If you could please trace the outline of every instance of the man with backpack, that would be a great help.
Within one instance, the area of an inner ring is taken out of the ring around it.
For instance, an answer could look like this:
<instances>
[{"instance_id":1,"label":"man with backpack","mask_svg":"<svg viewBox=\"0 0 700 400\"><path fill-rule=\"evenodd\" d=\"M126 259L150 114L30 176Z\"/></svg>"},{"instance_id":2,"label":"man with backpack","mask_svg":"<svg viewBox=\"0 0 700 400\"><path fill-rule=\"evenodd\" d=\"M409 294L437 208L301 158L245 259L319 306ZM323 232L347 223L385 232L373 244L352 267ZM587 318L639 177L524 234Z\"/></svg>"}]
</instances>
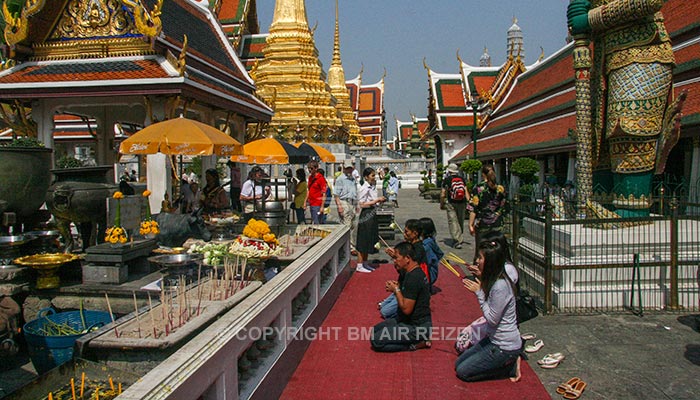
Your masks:
<instances>
[{"instance_id":1,"label":"man with backpack","mask_svg":"<svg viewBox=\"0 0 700 400\"><path fill-rule=\"evenodd\" d=\"M459 169L456 164L450 163L447 168L447 175L443 181L440 199L440 208L447 211L447 217L450 234L453 240L453 247L461 250L463 241L463 229L466 211L466 205L469 199L469 194L464 180L459 174Z\"/></svg>"}]
</instances>

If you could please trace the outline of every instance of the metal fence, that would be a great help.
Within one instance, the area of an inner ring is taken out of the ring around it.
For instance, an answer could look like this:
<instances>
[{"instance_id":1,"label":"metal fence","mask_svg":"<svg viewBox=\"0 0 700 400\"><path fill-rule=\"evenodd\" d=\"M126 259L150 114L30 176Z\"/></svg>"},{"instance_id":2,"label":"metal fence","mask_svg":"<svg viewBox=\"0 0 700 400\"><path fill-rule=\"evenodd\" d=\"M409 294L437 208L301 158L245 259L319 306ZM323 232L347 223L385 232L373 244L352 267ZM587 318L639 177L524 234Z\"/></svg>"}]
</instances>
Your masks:
<instances>
[{"instance_id":1,"label":"metal fence","mask_svg":"<svg viewBox=\"0 0 700 400\"><path fill-rule=\"evenodd\" d=\"M651 216L643 218L576 219L568 205L554 199L548 202L524 202L514 201L506 232L510 232L515 260L520 269L521 288L540 300L543 309L548 313L594 313L620 311L640 313L651 311L695 311L699 310L700 218L700 204L660 198L653 201Z\"/></svg>"}]
</instances>

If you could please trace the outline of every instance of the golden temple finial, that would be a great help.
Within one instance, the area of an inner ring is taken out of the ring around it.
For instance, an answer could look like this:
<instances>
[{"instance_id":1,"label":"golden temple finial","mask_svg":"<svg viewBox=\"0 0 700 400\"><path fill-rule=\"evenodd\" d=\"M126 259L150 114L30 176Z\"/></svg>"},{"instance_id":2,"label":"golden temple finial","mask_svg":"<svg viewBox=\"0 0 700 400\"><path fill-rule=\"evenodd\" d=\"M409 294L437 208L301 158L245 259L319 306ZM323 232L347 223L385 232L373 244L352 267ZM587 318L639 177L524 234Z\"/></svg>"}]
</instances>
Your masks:
<instances>
[{"instance_id":1,"label":"golden temple finial","mask_svg":"<svg viewBox=\"0 0 700 400\"><path fill-rule=\"evenodd\" d=\"M313 37L315 34L315 32L318 26L318 22L317 20L312 28L310 28L310 33Z\"/></svg>"},{"instance_id":2,"label":"golden temple finial","mask_svg":"<svg viewBox=\"0 0 700 400\"><path fill-rule=\"evenodd\" d=\"M513 16L512 20L513 22L513 24L517 24L518 20L516 16Z\"/></svg>"},{"instance_id":3,"label":"golden temple finial","mask_svg":"<svg viewBox=\"0 0 700 400\"><path fill-rule=\"evenodd\" d=\"M359 73L358 74L359 79L360 81L362 80L362 76L364 71L364 65L365 64L361 63L361 68Z\"/></svg>"},{"instance_id":4,"label":"golden temple finial","mask_svg":"<svg viewBox=\"0 0 700 400\"><path fill-rule=\"evenodd\" d=\"M381 78L382 82L386 77L387 75L387 72L386 67L383 67L383 74Z\"/></svg>"},{"instance_id":5,"label":"golden temple finial","mask_svg":"<svg viewBox=\"0 0 700 400\"><path fill-rule=\"evenodd\" d=\"M332 63L334 65L341 65L340 48L339 20L338 0L336 0L335 17L335 22L334 43Z\"/></svg>"},{"instance_id":6,"label":"golden temple finial","mask_svg":"<svg viewBox=\"0 0 700 400\"><path fill-rule=\"evenodd\" d=\"M127 6L132 8L136 28L138 32L152 39L159 35L162 29L162 23L160 18L163 2L163 0L158 0L154 6L153 11L148 11L145 5L143 5L141 0L122 0L122 3Z\"/></svg>"},{"instance_id":7,"label":"golden temple finial","mask_svg":"<svg viewBox=\"0 0 700 400\"><path fill-rule=\"evenodd\" d=\"M460 67L463 63L463 59L462 61L460 54L460 49L458 48L456 52L456 56L458 61L460 62Z\"/></svg>"},{"instance_id":8,"label":"golden temple finial","mask_svg":"<svg viewBox=\"0 0 700 400\"><path fill-rule=\"evenodd\" d=\"M181 77L185 75L186 67L186 58L188 47L188 38L186 34L185 33L183 40L183 45L179 56L178 57L177 63L176 67Z\"/></svg>"},{"instance_id":9,"label":"golden temple finial","mask_svg":"<svg viewBox=\"0 0 700 400\"><path fill-rule=\"evenodd\" d=\"M423 57L423 65L426 70L430 71L430 69L428 65L427 64L426 57Z\"/></svg>"},{"instance_id":10,"label":"golden temple finial","mask_svg":"<svg viewBox=\"0 0 700 400\"><path fill-rule=\"evenodd\" d=\"M540 48L541 52L539 57L538 58L538 62L543 60L545 58L545 54L544 49L541 45Z\"/></svg>"}]
</instances>

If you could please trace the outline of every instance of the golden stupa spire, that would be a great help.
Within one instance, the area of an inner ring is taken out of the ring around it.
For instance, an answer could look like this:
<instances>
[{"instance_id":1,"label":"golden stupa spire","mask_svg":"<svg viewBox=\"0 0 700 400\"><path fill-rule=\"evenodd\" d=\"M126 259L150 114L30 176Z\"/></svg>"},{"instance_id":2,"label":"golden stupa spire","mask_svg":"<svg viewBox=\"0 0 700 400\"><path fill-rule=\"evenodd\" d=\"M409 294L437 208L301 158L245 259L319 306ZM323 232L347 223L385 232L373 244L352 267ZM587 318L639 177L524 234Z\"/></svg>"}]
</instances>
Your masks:
<instances>
[{"instance_id":1,"label":"golden stupa spire","mask_svg":"<svg viewBox=\"0 0 700 400\"><path fill-rule=\"evenodd\" d=\"M350 95L345 83L346 81L340 55L339 15L338 8L338 0L336 0L336 6L334 44L333 56L331 65L328 72L328 83L331 89L331 92L337 101L336 107L342 120L347 137L339 139L355 144L361 141L359 126L354 116L354 113L350 105Z\"/></svg>"},{"instance_id":2,"label":"golden stupa spire","mask_svg":"<svg viewBox=\"0 0 700 400\"><path fill-rule=\"evenodd\" d=\"M336 101L331 94L329 86L325 83L326 76L322 68L312 34L309 28L304 0L276 0L273 19L263 56L255 71L257 94L269 103L275 93L275 113L266 129L282 139L290 141L305 140L317 142L341 142L340 133L343 124L335 107ZM264 136L268 136L267 132L261 132Z\"/></svg>"}]
</instances>

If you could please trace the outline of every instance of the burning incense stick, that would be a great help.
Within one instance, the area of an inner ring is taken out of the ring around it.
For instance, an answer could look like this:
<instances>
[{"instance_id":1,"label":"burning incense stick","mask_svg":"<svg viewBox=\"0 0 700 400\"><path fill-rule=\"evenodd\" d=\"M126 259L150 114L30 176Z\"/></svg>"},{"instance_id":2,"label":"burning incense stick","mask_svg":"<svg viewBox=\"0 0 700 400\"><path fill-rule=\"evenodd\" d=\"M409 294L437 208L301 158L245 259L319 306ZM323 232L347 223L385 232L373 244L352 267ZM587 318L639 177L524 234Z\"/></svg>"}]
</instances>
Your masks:
<instances>
[{"instance_id":1,"label":"burning incense stick","mask_svg":"<svg viewBox=\"0 0 700 400\"><path fill-rule=\"evenodd\" d=\"M461 276L460 274L447 260L443 259L441 260L441 264L453 273L453 274L459 278L461 278Z\"/></svg>"},{"instance_id":2,"label":"burning incense stick","mask_svg":"<svg viewBox=\"0 0 700 400\"><path fill-rule=\"evenodd\" d=\"M115 390L115 389L112 377L110 376L108 380L109 382L110 387L113 393Z\"/></svg>"},{"instance_id":3,"label":"burning incense stick","mask_svg":"<svg viewBox=\"0 0 700 400\"><path fill-rule=\"evenodd\" d=\"M109 313L110 313L111 320L114 327L114 328L115 335L118 339L119 335L112 310L108 295L105 291L105 296Z\"/></svg>"},{"instance_id":4,"label":"burning incense stick","mask_svg":"<svg viewBox=\"0 0 700 400\"><path fill-rule=\"evenodd\" d=\"M392 247L383 239L381 235L379 237L380 241L384 244L385 247L390 248Z\"/></svg>"},{"instance_id":5,"label":"burning incense stick","mask_svg":"<svg viewBox=\"0 0 700 400\"><path fill-rule=\"evenodd\" d=\"M446 259L447 257L450 261L454 261L458 263L466 265L468 263L459 257L455 254L451 252L447 254Z\"/></svg>"},{"instance_id":6,"label":"burning incense stick","mask_svg":"<svg viewBox=\"0 0 700 400\"><path fill-rule=\"evenodd\" d=\"M70 381L72 397L72 400L77 400L76 397L76 392L75 387L74 378L71 378Z\"/></svg>"}]
</instances>

